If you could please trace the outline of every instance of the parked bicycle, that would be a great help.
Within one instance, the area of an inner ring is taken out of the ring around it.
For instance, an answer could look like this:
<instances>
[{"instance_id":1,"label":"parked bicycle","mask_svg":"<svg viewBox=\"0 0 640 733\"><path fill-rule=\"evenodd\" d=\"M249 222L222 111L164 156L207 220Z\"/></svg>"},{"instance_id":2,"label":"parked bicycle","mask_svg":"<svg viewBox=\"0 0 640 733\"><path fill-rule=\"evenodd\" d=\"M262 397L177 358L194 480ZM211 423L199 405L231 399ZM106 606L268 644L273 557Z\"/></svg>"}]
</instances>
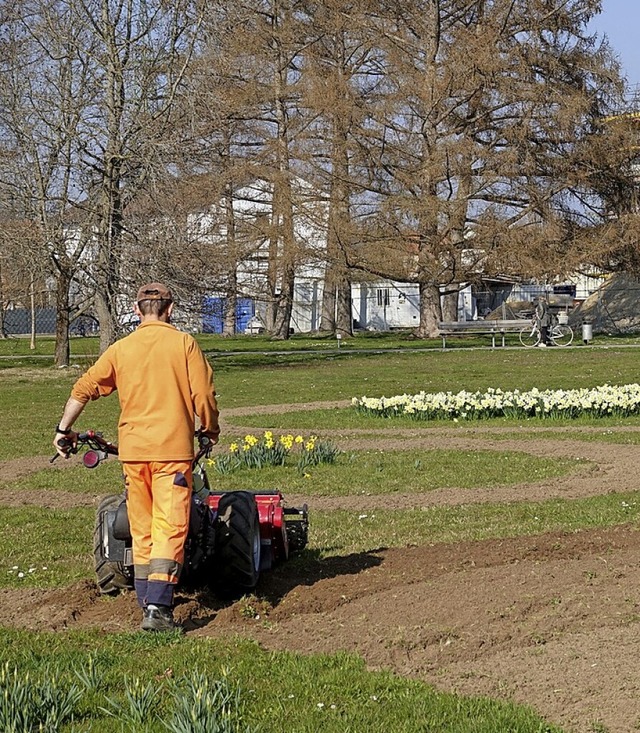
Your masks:
<instances>
[{"instance_id":1,"label":"parked bicycle","mask_svg":"<svg viewBox=\"0 0 640 733\"><path fill-rule=\"evenodd\" d=\"M548 328L548 338L551 346L569 346L572 342L575 334L569 325L556 323ZM539 345L541 341L541 330L535 322L525 327L519 332L519 338L522 345L526 347L535 347Z\"/></svg>"}]
</instances>

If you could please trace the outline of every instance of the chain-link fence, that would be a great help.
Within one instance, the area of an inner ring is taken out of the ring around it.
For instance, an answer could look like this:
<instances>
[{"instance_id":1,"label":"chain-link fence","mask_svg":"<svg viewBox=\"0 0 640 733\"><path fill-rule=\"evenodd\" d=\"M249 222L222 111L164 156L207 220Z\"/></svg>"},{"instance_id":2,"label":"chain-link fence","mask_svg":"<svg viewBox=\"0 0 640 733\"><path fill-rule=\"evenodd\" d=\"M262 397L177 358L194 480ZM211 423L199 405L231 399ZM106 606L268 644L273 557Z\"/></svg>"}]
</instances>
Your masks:
<instances>
[{"instance_id":1,"label":"chain-link fence","mask_svg":"<svg viewBox=\"0 0 640 733\"><path fill-rule=\"evenodd\" d=\"M35 333L39 335L51 335L55 333L56 323L56 312L54 308L37 308L33 311L29 309L16 308L5 310L2 315L2 325L3 335L8 336L23 336L30 335L35 325Z\"/></svg>"}]
</instances>

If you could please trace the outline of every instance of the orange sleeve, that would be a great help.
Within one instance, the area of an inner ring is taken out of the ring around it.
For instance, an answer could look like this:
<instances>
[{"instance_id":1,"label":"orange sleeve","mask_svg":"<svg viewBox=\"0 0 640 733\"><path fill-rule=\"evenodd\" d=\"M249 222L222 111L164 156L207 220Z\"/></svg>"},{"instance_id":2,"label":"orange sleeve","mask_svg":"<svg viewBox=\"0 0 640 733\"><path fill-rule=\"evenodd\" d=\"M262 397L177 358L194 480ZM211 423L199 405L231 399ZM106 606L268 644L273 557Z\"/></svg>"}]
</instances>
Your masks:
<instances>
[{"instance_id":1,"label":"orange sleeve","mask_svg":"<svg viewBox=\"0 0 640 733\"><path fill-rule=\"evenodd\" d=\"M187 359L191 396L195 412L200 420L202 429L209 433L217 439L220 431L219 426L219 414L213 380L213 372L206 358L195 340L191 338L187 348Z\"/></svg>"},{"instance_id":2,"label":"orange sleeve","mask_svg":"<svg viewBox=\"0 0 640 733\"><path fill-rule=\"evenodd\" d=\"M113 347L109 347L99 358L75 383L71 392L72 397L85 404L91 400L95 400L100 397L109 395L116 390L116 372Z\"/></svg>"}]
</instances>

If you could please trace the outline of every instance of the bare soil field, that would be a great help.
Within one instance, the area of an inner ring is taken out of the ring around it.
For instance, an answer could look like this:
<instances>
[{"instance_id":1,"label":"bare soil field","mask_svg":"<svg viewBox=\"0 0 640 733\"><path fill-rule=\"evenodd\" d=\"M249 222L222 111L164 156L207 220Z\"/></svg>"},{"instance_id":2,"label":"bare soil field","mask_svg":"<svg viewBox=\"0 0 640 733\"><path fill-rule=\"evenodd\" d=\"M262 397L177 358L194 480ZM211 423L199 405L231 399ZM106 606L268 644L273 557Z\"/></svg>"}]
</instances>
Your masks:
<instances>
[{"instance_id":1,"label":"bare soil field","mask_svg":"<svg viewBox=\"0 0 640 733\"><path fill-rule=\"evenodd\" d=\"M630 733L640 727L640 676L637 670L640 644L640 533L636 525L602 530L380 550L306 564L303 576L285 564L260 579L253 618L246 613L246 602L225 605L205 593L180 593L176 614L191 636L228 636L231 632L255 639L266 648L308 653L347 650L360 654L372 669L384 668L428 682L442 690L507 699L530 705L548 720L574 733ZM290 504L309 501L312 523L314 509L344 508L364 511L372 508L445 505L568 498L634 490L640 471L640 452L636 446L574 440L546 440L544 430L531 440L494 439L496 429L479 426L467 429L391 430L370 431L339 446L346 449L418 447L509 450L588 459L590 465L572 476L558 480L485 490L445 489L422 494L311 499L287 495ZM59 630L93 627L109 631L136 630L140 620L133 594L101 599L91 581L85 581L69 587L50 590L5 590L0 596L0 609L5 627ZM44 501L49 506L66 507L92 504L100 498L46 491ZM0 463L0 478L44 467L47 459ZM42 502L43 494L3 491L0 500L5 506Z\"/></svg>"}]
</instances>

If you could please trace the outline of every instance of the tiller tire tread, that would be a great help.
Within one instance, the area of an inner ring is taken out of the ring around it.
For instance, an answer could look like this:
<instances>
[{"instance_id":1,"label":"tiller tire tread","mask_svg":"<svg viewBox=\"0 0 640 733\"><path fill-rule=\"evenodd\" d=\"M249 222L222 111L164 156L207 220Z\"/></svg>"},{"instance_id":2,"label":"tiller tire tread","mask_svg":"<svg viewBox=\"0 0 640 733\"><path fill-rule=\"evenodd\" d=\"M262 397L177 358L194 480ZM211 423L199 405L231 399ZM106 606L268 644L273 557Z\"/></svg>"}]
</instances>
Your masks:
<instances>
[{"instance_id":1,"label":"tiller tire tread","mask_svg":"<svg viewBox=\"0 0 640 733\"><path fill-rule=\"evenodd\" d=\"M238 596L253 590L258 583L260 568L260 536L259 517L254 495L247 491L232 491L221 496L217 507L216 534L215 572L212 579L211 588L215 593L227 596Z\"/></svg>"},{"instance_id":2,"label":"tiller tire tread","mask_svg":"<svg viewBox=\"0 0 640 733\"><path fill-rule=\"evenodd\" d=\"M93 538L94 542L94 555L96 579L100 593L104 595L117 595L120 591L131 589L133 585L133 576L131 570L121 562L111 561L106 557L103 539L105 535L105 528L104 524L108 516L108 511L115 511L122 501L122 495L111 495L102 500L97 511Z\"/></svg>"}]
</instances>

